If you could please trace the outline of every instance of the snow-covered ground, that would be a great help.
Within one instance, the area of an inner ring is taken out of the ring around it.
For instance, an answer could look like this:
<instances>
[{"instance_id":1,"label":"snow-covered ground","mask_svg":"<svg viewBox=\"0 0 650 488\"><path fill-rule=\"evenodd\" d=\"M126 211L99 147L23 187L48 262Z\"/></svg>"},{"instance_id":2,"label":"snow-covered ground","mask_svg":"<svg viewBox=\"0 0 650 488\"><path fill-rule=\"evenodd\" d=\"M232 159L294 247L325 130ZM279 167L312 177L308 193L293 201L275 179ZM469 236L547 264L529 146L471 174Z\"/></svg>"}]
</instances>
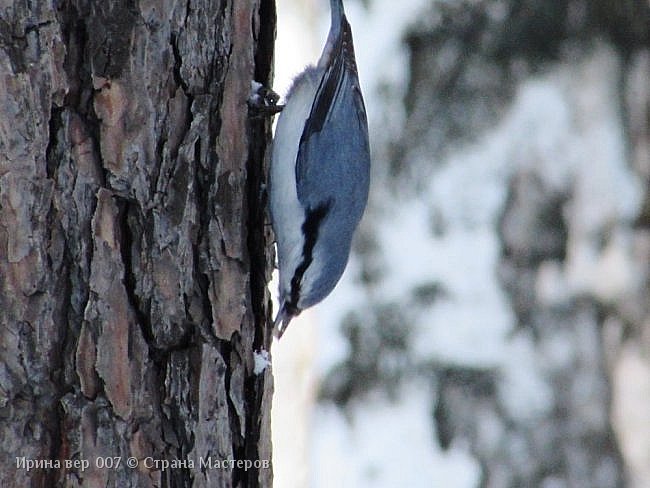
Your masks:
<instances>
[{"instance_id":1,"label":"snow-covered ground","mask_svg":"<svg viewBox=\"0 0 650 488\"><path fill-rule=\"evenodd\" d=\"M375 301L402 302L408 300L406 293L422 283L441 283L446 296L413 314L414 361L432 360L443 363L496 368L502 373L504 404L514 418L524 418L551 407L549 390L538 378L544 361L525 338L510 336L515 320L496 273L501 250L497 230L511 176L516 171L535 170L549 186L561 192L573 187L573 199L564 218L571 223L566 267L545 269L538 284L545 301L563 300L569 294L591 293L605 300L614 300L639 285L637 271L630 259L631 236L617 223L632 220L640 204L641 185L624 163L625 149L616 111L618 58L604 46L575 65L561 65L520 85L506 115L475 141L453 151L435 166L413 158L412 164L427 166L429 178L418 195L399 197L382 185L381 164L373 183L368 217L380 250L383 279L371 294L358 285L359 261L353 257L341 282L328 299L292 323L281 342L273 345L273 366L276 385L273 408L274 468L277 487L412 487L437 486L466 488L477 486L481 470L466 445L454 445L445 452L438 446L432 421L434 390L416 376L400 385L396 401L372 392L365 401L351 404L345 413L330 403L319 404L316 400L319 379L346 356L347 346L338 329L343 317L349 310L363 310ZM346 11L353 29L356 53L371 129L371 144L381 156L384 138L397 138L404 121L402 102L407 81L408 53L401 43L405 30L418 19L427 0L392 1L373 0L367 9L357 1L347 0ZM317 58L329 26L328 2L324 0L279 0L275 90L284 94L293 75ZM437 237L431 233L432 214L445 221L446 231ZM595 236L606 227L613 237L605 249L598 248ZM562 354L561 342L553 353ZM386 85L393 98L386 100Z\"/></svg>"}]
</instances>

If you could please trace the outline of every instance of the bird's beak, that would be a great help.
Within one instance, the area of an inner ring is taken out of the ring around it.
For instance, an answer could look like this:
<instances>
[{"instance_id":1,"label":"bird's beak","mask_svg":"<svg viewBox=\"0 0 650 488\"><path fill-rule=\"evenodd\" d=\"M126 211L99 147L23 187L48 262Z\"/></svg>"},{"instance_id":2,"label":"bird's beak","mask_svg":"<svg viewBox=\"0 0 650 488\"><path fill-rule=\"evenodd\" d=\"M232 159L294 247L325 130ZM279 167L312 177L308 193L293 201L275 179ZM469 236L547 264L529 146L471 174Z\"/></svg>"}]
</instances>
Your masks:
<instances>
[{"instance_id":1,"label":"bird's beak","mask_svg":"<svg viewBox=\"0 0 650 488\"><path fill-rule=\"evenodd\" d=\"M294 315L290 314L287 309L284 303L283 303L274 321L273 329L275 337L279 340L282 336L286 330L290 322Z\"/></svg>"}]
</instances>

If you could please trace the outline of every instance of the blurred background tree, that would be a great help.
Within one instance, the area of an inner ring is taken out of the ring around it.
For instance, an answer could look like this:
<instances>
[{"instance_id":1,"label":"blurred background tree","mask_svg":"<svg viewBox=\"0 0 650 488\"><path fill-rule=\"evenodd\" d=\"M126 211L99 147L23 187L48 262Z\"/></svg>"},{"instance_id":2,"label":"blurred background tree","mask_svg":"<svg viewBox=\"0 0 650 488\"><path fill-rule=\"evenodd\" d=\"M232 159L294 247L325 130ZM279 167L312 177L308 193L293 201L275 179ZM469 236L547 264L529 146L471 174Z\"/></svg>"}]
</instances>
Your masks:
<instances>
[{"instance_id":1,"label":"blurred background tree","mask_svg":"<svg viewBox=\"0 0 650 488\"><path fill-rule=\"evenodd\" d=\"M311 487L343 482L356 486L475 486L498 487L542 486L641 487L650 485L650 327L650 6L646 0L598 1L576 0L455 0L395 2L370 0L345 3L353 27L361 80L370 114L374 165L371 205L356 243L356 255L340 288L316 311L319 322L316 343L319 400L312 416L313 445ZM396 52L401 53L406 73L395 75ZM386 47L393 38L400 40L403 51Z\"/></svg>"}]
</instances>

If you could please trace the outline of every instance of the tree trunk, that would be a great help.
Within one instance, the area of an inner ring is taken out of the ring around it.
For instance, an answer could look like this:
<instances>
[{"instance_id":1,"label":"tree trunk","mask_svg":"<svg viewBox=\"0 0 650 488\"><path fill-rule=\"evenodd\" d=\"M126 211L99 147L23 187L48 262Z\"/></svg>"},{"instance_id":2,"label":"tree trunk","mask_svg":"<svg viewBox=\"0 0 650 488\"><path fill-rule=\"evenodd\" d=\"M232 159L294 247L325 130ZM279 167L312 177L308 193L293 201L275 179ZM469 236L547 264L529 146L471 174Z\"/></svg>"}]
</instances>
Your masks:
<instances>
[{"instance_id":1,"label":"tree trunk","mask_svg":"<svg viewBox=\"0 0 650 488\"><path fill-rule=\"evenodd\" d=\"M410 38L413 71L409 133L421 131L443 135L426 148L434 154L452 142L465 142L499 118L502 103L515 95L517 83L564 63L564 77L564 107L571 114L570 137L549 140L543 126L535 126L511 153L513 171L499 225L502 252L499 264L500 283L508 297L516 325L509 338L513 354L509 368L483 369L455 364L440 370L435 418L440 444L447 449L455 439L465 439L482 467L481 487L553 486L584 486L608 488L626 485L631 471L612 423L612 370L625 341L647 341L649 268L648 201L650 194L648 163L649 80L648 75L648 6L635 0L582 4L568 0L549 2L500 1L504 16L499 19L488 14L493 2L462 2L443 11L438 29ZM630 201L627 192L612 198L611 191L633 189L636 181L646 210L636 214L622 204L612 206L611 214L600 215L599 200ZM614 150L609 152L601 128L623 141L621 168ZM626 180L600 185L606 171L621 172ZM448 51L461 53L446 65L442 59ZM585 7L574 19L569 13Z\"/></svg>"},{"instance_id":2,"label":"tree trunk","mask_svg":"<svg viewBox=\"0 0 650 488\"><path fill-rule=\"evenodd\" d=\"M355 462L346 459L349 471L372 486L407 473L407 461L426 473L422 459L432 459L429 479L459 473L439 486L524 487L650 487L650 458L648 392L650 388L650 142L650 4L644 0L597 1L567 0L463 0L430 2L408 36L409 82L402 133L386 130L400 124L400 111L390 111L400 91L380 83L375 154L389 165L375 172L399 196L393 201L383 188L372 206L359 240L360 278L370 290L342 319L341 330L347 346L324 382L321 397L344 407L339 419L329 409L315 414L323 432L350 419L351 436L322 442L326 447L338 443ZM436 441L433 448L416 437L428 425L419 415L431 411ZM637 398L635 403L616 397L624 381ZM409 438L405 446L386 441L387 436ZM372 455L357 455L360 446L371 446ZM431 383L431 405L427 404L427 385ZM388 457L379 457L384 440Z\"/></svg>"},{"instance_id":3,"label":"tree trunk","mask_svg":"<svg viewBox=\"0 0 650 488\"><path fill-rule=\"evenodd\" d=\"M271 338L267 324L268 300L266 289L272 262L262 196L265 147L270 137L270 122L248 118L246 102L252 79L267 85L270 79L275 25L273 0L160 2L120 0L105 3L82 0L27 2L16 0L0 10L0 482L0 486L271 486L270 436L271 372L256 370L254 351L269 350Z\"/></svg>"}]
</instances>

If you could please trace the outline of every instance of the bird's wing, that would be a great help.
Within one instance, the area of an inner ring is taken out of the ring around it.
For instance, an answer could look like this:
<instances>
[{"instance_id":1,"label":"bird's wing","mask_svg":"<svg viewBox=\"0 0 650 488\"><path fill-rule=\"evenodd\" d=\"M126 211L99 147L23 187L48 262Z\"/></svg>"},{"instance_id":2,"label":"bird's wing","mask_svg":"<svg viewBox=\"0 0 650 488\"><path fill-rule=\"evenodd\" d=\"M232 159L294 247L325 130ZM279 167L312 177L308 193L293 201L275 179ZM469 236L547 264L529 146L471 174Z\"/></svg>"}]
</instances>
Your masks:
<instances>
[{"instance_id":1,"label":"bird's wing","mask_svg":"<svg viewBox=\"0 0 650 488\"><path fill-rule=\"evenodd\" d=\"M357 75L350 25L343 16L340 35L330 52L330 59L320 81L313 104L301 137L296 162L296 179L298 198L307 211L326 206L331 209L335 207L347 213L353 228L361 216L367 199L369 172L369 145L366 113Z\"/></svg>"}]
</instances>

